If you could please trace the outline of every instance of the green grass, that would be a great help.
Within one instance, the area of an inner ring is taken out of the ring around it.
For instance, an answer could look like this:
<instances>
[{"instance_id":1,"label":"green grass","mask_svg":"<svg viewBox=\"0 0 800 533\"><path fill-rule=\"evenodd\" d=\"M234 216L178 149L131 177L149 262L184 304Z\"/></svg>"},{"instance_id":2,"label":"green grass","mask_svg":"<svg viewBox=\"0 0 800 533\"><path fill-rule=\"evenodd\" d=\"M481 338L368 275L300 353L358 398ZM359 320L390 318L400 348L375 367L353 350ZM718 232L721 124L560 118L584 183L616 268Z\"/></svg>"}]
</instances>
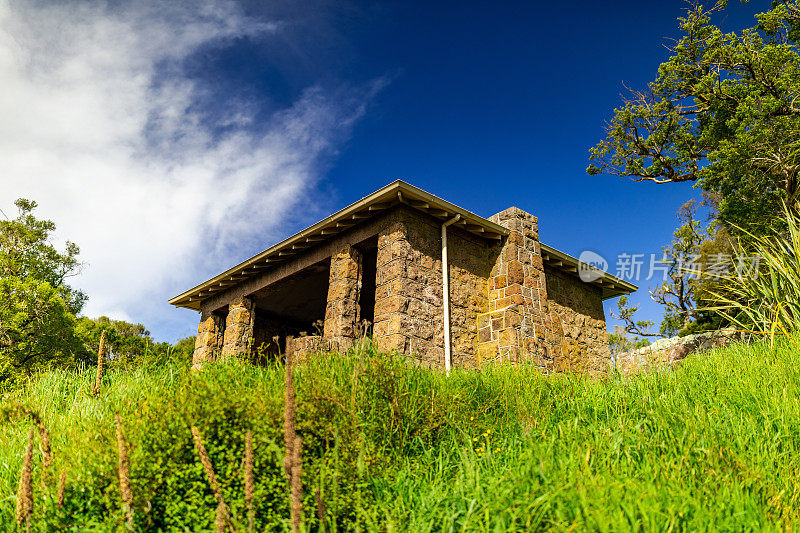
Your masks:
<instances>
[{"instance_id":1,"label":"green grass","mask_svg":"<svg viewBox=\"0 0 800 533\"><path fill-rule=\"evenodd\" d=\"M402 359L378 354L323 356L298 369L298 428L303 441L306 526L318 531L314 490L321 492L327 530L449 531L598 530L778 530L795 526L800 490L800 407L798 393L800 358L789 341L781 341L771 354L768 343L732 347L685 361L677 370L602 379L566 375L546 377L531 368L494 367L478 372L453 372L451 376L406 365ZM55 457L54 472L46 490L41 487L41 454L35 454L36 511L33 530L117 530L123 521L116 476L115 412L121 413L132 448L131 459L136 527L141 530L198 531L213 529L215 504L192 446L189 425L199 425L235 520L244 531L242 455L246 430L254 430L258 530L285 530L288 526L288 493L281 469L283 376L281 367L257 368L234 363L210 365L197 375L176 364L111 370L99 398L90 398L92 371L43 373L5 403L18 401L38 411L51 429ZM0 530L14 531L15 492L30 423L13 417L0 424ZM64 467L68 477L65 507L60 513L51 505L58 473Z\"/></svg>"}]
</instances>

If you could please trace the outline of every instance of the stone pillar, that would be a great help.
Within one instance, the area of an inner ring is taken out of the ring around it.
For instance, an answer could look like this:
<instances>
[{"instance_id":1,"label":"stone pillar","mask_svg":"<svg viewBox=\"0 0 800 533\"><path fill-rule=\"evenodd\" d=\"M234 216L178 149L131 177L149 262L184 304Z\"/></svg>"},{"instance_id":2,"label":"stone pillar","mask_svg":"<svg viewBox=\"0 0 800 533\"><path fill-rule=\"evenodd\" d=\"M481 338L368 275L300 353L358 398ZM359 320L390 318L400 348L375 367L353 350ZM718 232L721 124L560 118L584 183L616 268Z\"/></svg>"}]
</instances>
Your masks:
<instances>
[{"instance_id":1,"label":"stone pillar","mask_svg":"<svg viewBox=\"0 0 800 533\"><path fill-rule=\"evenodd\" d=\"M406 225L400 221L379 232L376 266L376 289L373 333L379 349L385 351L395 351L407 354L410 350L411 331L407 328L409 318L408 313L410 301L408 289L405 285L407 281L407 264L413 253L408 238Z\"/></svg>"},{"instance_id":2,"label":"stone pillar","mask_svg":"<svg viewBox=\"0 0 800 533\"><path fill-rule=\"evenodd\" d=\"M346 350L355 338L359 337L360 317L359 295L361 289L362 267L362 257L360 252L349 244L331 257L331 261L326 311L323 332L323 338L341 350Z\"/></svg>"},{"instance_id":3,"label":"stone pillar","mask_svg":"<svg viewBox=\"0 0 800 533\"><path fill-rule=\"evenodd\" d=\"M518 362L535 358L539 363L549 367L560 348L553 332L548 314L546 286L538 234L538 221L536 217L515 207L511 207L491 217L491 220L509 229L510 233L504 243L488 281L489 312L479 316L478 323L479 353L483 356Z\"/></svg>"},{"instance_id":4,"label":"stone pillar","mask_svg":"<svg viewBox=\"0 0 800 533\"><path fill-rule=\"evenodd\" d=\"M253 337L254 313L254 308L252 300L247 297L239 297L230 302L229 307L224 334L223 346L221 352L223 357L238 355L242 355L249 356Z\"/></svg>"},{"instance_id":5,"label":"stone pillar","mask_svg":"<svg viewBox=\"0 0 800 533\"><path fill-rule=\"evenodd\" d=\"M206 313L204 312L201 317L193 355L193 368L200 368L204 362L215 360L220 353L223 344L224 326L224 320L220 315L213 313Z\"/></svg>"}]
</instances>

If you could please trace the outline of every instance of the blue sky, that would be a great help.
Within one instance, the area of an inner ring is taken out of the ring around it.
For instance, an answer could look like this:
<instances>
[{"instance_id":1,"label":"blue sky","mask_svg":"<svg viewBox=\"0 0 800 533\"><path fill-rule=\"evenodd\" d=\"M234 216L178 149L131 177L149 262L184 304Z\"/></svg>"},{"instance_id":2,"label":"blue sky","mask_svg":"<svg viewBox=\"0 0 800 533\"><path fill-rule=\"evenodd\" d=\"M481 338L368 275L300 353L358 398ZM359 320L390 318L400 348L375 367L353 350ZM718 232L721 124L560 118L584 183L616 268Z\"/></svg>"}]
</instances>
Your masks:
<instances>
[{"instance_id":1,"label":"blue sky","mask_svg":"<svg viewBox=\"0 0 800 533\"><path fill-rule=\"evenodd\" d=\"M60 236L82 245L87 266L75 282L89 293L88 315L107 314L145 324L158 339L173 340L195 332L197 313L168 307L166 299L255 253L398 177L486 217L513 204L538 216L542 241L574 255L591 248L614 263L617 253L654 253L669 241L680 205L697 194L690 186L641 184L610 176L588 177L588 149L599 140L625 86L640 88L653 78L687 4L683 1L633 2L418 3L410 2L238 2L209 0L190 3L149 2L145 8L114 3L76 2L69 11L58 4L13 3L0 10L0 68L11 81L0 93L0 111L15 116L0 134L0 156L7 155L5 210L18 195L39 200L41 213L59 224ZM721 23L728 31L753 24L752 14L769 6L762 0L745 5L732 2ZM660 310L642 289L631 298L643 307L642 317L660 321Z\"/></svg>"}]
</instances>

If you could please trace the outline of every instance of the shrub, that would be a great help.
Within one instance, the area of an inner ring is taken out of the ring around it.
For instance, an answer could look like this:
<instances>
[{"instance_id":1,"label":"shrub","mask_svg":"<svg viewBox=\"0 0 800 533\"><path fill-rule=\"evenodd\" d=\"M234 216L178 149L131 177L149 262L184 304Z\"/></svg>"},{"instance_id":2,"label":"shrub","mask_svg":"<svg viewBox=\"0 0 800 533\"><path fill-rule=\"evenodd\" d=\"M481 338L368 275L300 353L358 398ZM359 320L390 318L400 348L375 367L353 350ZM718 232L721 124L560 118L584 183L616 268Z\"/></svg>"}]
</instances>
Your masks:
<instances>
[{"instance_id":1,"label":"shrub","mask_svg":"<svg viewBox=\"0 0 800 533\"><path fill-rule=\"evenodd\" d=\"M764 235L755 235L742 230L749 238L747 246L738 241L735 251L740 260L747 257L756 257L757 269L753 272L737 272L726 274L716 285L716 290L709 290L713 303L707 310L718 313L740 329L758 335L778 332L783 333L795 330L800 320L800 218L797 213L784 205L784 213L779 225L783 228L777 232Z\"/></svg>"}]
</instances>

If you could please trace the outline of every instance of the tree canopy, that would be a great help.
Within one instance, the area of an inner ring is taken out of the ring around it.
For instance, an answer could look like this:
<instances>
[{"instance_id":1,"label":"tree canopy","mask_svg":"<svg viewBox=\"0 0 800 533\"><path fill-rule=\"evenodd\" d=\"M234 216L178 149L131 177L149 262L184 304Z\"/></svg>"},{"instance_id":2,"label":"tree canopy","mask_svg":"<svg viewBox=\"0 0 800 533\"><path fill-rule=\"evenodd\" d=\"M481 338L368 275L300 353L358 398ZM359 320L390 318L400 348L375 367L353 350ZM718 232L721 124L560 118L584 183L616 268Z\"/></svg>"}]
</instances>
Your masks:
<instances>
[{"instance_id":1,"label":"tree canopy","mask_svg":"<svg viewBox=\"0 0 800 533\"><path fill-rule=\"evenodd\" d=\"M738 32L724 33L711 19L727 5L724 0L707 10L698 5L689 9L686 16L678 19L682 35L671 49L673 55L658 68L656 79L643 90L632 90L606 127L606 138L589 151L592 163L587 170L590 174L607 173L655 183L694 182L708 192L719 196L718 219L725 224L752 228L771 221L780 214L782 201L794 206L800 191L800 59L796 42L800 34L800 6L793 0L774 3L772 10L756 15L756 25Z\"/></svg>"},{"instance_id":2,"label":"tree canopy","mask_svg":"<svg viewBox=\"0 0 800 533\"><path fill-rule=\"evenodd\" d=\"M36 219L33 213L37 203L20 198L15 203L19 211L17 218L0 221L0 385L12 383L36 368L46 364L73 364L88 357L88 353L75 331L76 317L87 297L66 283L68 278L78 273L81 265L78 261L79 247L67 241L64 252L59 252L51 242L51 234L55 229L54 222Z\"/></svg>"},{"instance_id":3,"label":"tree canopy","mask_svg":"<svg viewBox=\"0 0 800 533\"><path fill-rule=\"evenodd\" d=\"M108 358L117 364L141 361L145 358L177 357L190 361L194 342L192 337L179 341L175 346L154 342L144 325L101 317L96 319L78 316L86 300L86 294L68 285L67 280L80 272L79 247L68 241L60 252L51 240L56 225L48 220L37 219L34 214L37 204L31 200L20 199L15 202L19 212L17 218L0 221L0 390L12 388L37 370L52 366L65 367L95 363L101 331L107 331Z\"/></svg>"}]
</instances>

